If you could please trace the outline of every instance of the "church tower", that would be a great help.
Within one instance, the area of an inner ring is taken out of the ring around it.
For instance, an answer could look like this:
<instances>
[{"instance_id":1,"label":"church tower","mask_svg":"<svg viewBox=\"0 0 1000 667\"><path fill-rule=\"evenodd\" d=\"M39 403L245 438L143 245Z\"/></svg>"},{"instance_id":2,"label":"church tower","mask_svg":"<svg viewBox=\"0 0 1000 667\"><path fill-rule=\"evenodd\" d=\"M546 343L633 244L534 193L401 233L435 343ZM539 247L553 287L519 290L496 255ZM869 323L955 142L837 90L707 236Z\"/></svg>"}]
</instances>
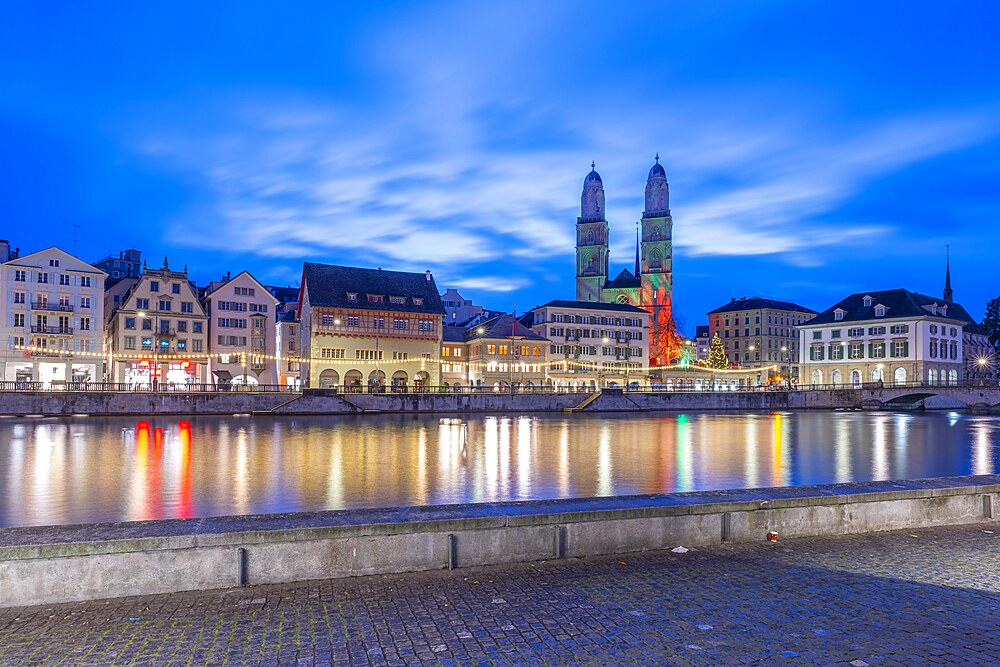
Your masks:
<instances>
[{"instance_id":1,"label":"church tower","mask_svg":"<svg viewBox=\"0 0 1000 667\"><path fill-rule=\"evenodd\" d=\"M576 223L576 300L600 302L603 288L607 280L609 252L608 246L609 228L605 212L605 196L602 179L595 169L596 164L592 162L592 170L585 178L581 200L581 214Z\"/></svg>"},{"instance_id":2,"label":"church tower","mask_svg":"<svg viewBox=\"0 0 1000 667\"><path fill-rule=\"evenodd\" d=\"M676 338L672 315L672 220L669 207L669 188L664 168L659 163L658 153L649 172L645 192L645 208L641 222L641 262L642 308L651 312L650 356L655 364L668 364L675 354Z\"/></svg>"}]
</instances>

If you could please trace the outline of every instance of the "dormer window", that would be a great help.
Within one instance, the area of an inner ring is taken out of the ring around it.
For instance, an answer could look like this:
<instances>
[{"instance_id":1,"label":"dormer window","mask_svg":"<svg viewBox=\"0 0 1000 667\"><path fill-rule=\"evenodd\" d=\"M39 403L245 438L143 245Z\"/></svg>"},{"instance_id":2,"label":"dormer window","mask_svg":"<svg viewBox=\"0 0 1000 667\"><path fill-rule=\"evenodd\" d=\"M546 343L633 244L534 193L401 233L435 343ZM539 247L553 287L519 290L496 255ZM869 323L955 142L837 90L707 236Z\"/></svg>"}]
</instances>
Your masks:
<instances>
[{"instance_id":1,"label":"dormer window","mask_svg":"<svg viewBox=\"0 0 1000 667\"><path fill-rule=\"evenodd\" d=\"M399 296L390 296L389 299L390 303L395 304L405 304L405 297Z\"/></svg>"},{"instance_id":2,"label":"dormer window","mask_svg":"<svg viewBox=\"0 0 1000 667\"><path fill-rule=\"evenodd\" d=\"M863 299L863 305L866 309L867 308L871 307L873 303L873 298L870 296L866 295Z\"/></svg>"},{"instance_id":3,"label":"dormer window","mask_svg":"<svg viewBox=\"0 0 1000 667\"><path fill-rule=\"evenodd\" d=\"M845 310L837 308L834 312L834 319L838 321L843 320L846 312Z\"/></svg>"},{"instance_id":4,"label":"dormer window","mask_svg":"<svg viewBox=\"0 0 1000 667\"><path fill-rule=\"evenodd\" d=\"M413 297L413 304L418 306L423 304L423 298L419 297Z\"/></svg>"},{"instance_id":5,"label":"dormer window","mask_svg":"<svg viewBox=\"0 0 1000 667\"><path fill-rule=\"evenodd\" d=\"M347 300L350 302L357 302L358 300L358 294L356 293L347 292L346 297L347 295Z\"/></svg>"},{"instance_id":6,"label":"dormer window","mask_svg":"<svg viewBox=\"0 0 1000 667\"><path fill-rule=\"evenodd\" d=\"M880 304L875 306L875 317L884 317L886 313L886 307Z\"/></svg>"},{"instance_id":7,"label":"dormer window","mask_svg":"<svg viewBox=\"0 0 1000 667\"><path fill-rule=\"evenodd\" d=\"M368 294L367 299L369 303L383 303L383 295Z\"/></svg>"}]
</instances>

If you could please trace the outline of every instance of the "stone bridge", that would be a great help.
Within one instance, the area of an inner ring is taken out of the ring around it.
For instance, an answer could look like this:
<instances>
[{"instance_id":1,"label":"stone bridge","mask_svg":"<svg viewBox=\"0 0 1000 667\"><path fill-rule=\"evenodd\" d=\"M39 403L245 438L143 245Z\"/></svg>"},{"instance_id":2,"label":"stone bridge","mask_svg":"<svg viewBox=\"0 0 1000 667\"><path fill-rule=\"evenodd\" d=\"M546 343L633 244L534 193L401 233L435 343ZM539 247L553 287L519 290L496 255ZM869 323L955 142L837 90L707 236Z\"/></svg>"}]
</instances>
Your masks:
<instances>
[{"instance_id":1,"label":"stone bridge","mask_svg":"<svg viewBox=\"0 0 1000 667\"><path fill-rule=\"evenodd\" d=\"M1000 386L887 386L882 388L866 388L859 390L861 394L861 407L868 409L969 409L979 413L1000 412Z\"/></svg>"}]
</instances>

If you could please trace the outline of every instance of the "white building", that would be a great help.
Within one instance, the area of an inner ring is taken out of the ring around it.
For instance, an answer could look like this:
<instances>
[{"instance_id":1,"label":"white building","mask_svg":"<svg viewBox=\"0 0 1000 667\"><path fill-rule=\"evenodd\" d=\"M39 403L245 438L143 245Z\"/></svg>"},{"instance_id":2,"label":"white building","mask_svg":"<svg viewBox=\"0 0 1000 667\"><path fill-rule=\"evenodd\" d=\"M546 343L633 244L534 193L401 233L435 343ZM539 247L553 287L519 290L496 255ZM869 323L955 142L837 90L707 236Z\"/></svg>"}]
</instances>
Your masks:
<instances>
[{"instance_id":1,"label":"white building","mask_svg":"<svg viewBox=\"0 0 1000 667\"><path fill-rule=\"evenodd\" d=\"M102 349L104 330L101 312L105 274L100 270L55 247L19 257L10 257L9 248L4 240L0 276L0 292L3 296L0 318L0 340L4 341L3 350L3 379L9 381L56 383L101 381L103 376Z\"/></svg>"},{"instance_id":2,"label":"white building","mask_svg":"<svg viewBox=\"0 0 1000 667\"><path fill-rule=\"evenodd\" d=\"M802 371L799 382L814 385L826 384L858 386L865 383L902 384L908 383L943 384L958 384L963 375L964 345L963 328L973 320L960 305L944 298L936 298L902 289L853 294L799 326Z\"/></svg>"},{"instance_id":3,"label":"white building","mask_svg":"<svg viewBox=\"0 0 1000 667\"><path fill-rule=\"evenodd\" d=\"M208 320L209 370L215 382L223 384L277 385L279 381L275 360L276 352L276 314L279 300L248 272L244 271L234 277L225 276L223 280L211 283L206 289L206 294L202 301Z\"/></svg>"},{"instance_id":4,"label":"white building","mask_svg":"<svg viewBox=\"0 0 1000 667\"><path fill-rule=\"evenodd\" d=\"M648 311L628 304L557 300L532 309L524 320L536 333L550 341L547 359L549 384L558 388L579 389L622 386L642 386L648 384L648 374L650 315Z\"/></svg>"}]
</instances>

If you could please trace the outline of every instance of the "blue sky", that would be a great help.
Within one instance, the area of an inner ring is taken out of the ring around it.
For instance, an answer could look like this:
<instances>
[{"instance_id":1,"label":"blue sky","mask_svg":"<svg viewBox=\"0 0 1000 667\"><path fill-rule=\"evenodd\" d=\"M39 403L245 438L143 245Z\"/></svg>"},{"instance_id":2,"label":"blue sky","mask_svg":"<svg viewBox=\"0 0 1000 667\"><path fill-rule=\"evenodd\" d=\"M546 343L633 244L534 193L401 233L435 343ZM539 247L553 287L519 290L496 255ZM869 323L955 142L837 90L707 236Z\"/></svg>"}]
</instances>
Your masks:
<instances>
[{"instance_id":1,"label":"blue sky","mask_svg":"<svg viewBox=\"0 0 1000 667\"><path fill-rule=\"evenodd\" d=\"M686 333L731 297L765 295L823 309L851 292L901 287L938 295L942 287L945 245L950 243L955 298L980 317L986 300L1000 294L995 258L1000 239L1000 6L995 3L841 2L594 3L589 2L417 3L8 3L0 27L0 235L28 251L58 245L72 251L74 225L79 225L78 255L90 262L133 246L158 267L165 253L201 283L246 268L266 284L295 284L304 260L420 271L432 269L441 288L454 287L484 306L519 310L573 293L573 231L584 177L594 159L606 185L614 273L630 262L647 171L658 151L670 181L674 231L675 305Z\"/></svg>"}]
</instances>

